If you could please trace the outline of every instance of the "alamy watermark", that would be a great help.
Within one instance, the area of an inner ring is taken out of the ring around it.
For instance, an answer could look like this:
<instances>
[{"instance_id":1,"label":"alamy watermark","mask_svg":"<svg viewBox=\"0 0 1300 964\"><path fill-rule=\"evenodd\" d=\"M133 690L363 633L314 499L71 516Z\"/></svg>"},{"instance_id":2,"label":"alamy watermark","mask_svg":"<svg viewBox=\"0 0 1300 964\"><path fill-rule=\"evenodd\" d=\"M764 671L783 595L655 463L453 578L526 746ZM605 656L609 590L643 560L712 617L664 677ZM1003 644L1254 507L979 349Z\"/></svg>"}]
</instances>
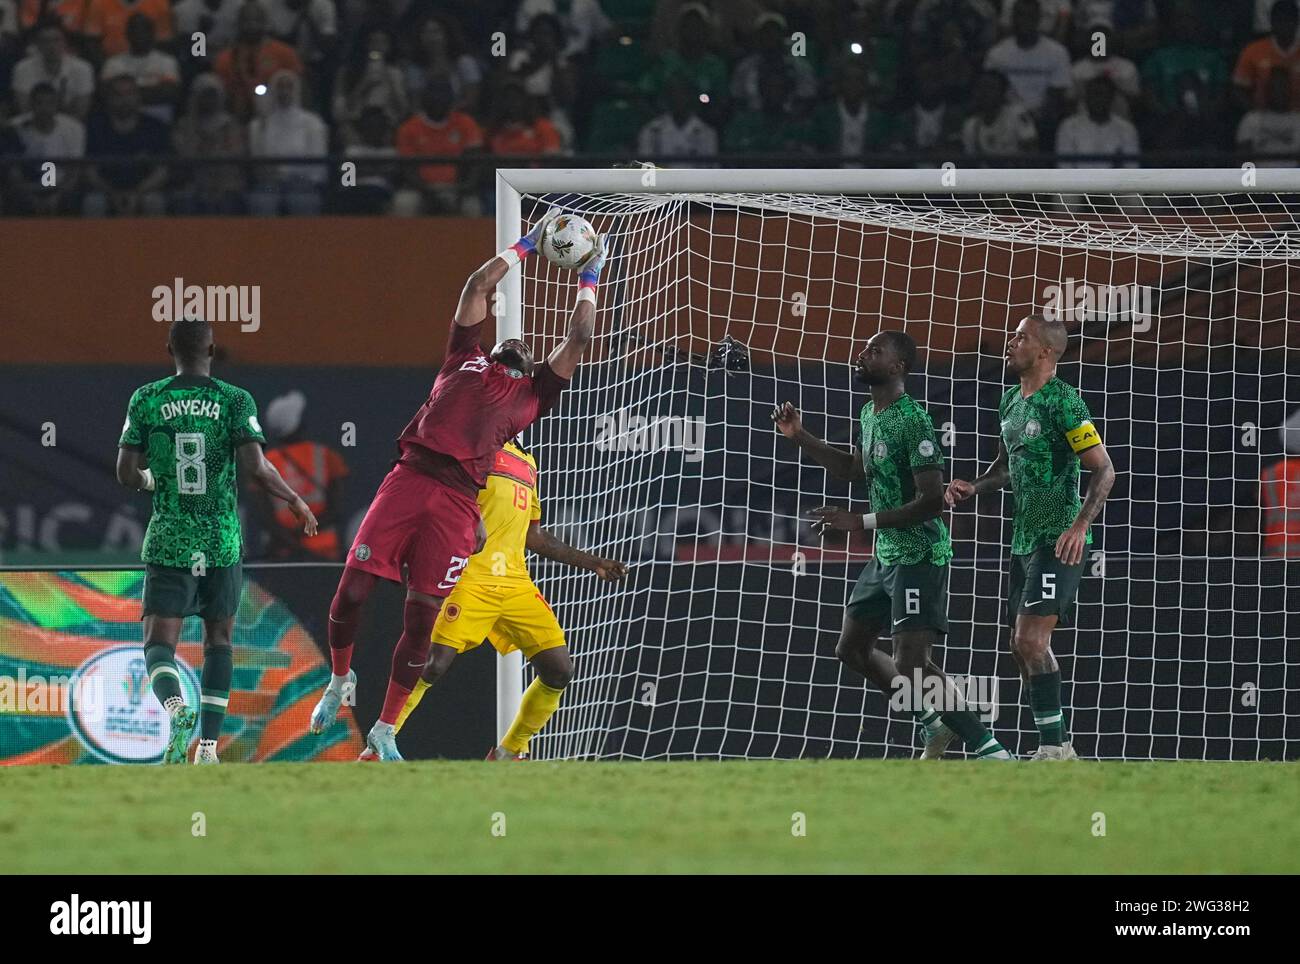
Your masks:
<instances>
[{"instance_id":1,"label":"alamy watermark","mask_svg":"<svg viewBox=\"0 0 1300 964\"><path fill-rule=\"evenodd\" d=\"M1135 284L1123 285L1096 284L1068 278L1061 284L1047 286L1043 292L1043 314L1047 319L1081 323L1095 321L1132 322L1132 331L1140 333L1150 330L1153 313L1154 294L1152 286Z\"/></svg>"},{"instance_id":2,"label":"alamy watermark","mask_svg":"<svg viewBox=\"0 0 1300 964\"><path fill-rule=\"evenodd\" d=\"M621 411L615 414L599 416L596 421L597 436L596 447L599 451L628 452L651 452L677 450L685 452L685 462L700 462L704 456L704 420L700 417L665 416L651 419Z\"/></svg>"},{"instance_id":3,"label":"alamy watermark","mask_svg":"<svg viewBox=\"0 0 1300 964\"><path fill-rule=\"evenodd\" d=\"M949 675L945 678L938 676L923 676L921 669L915 669L910 677L901 674L893 679L889 705L892 710L901 713L923 710L932 710L942 713L971 709L985 725L995 722L999 709L998 694L999 682L998 677Z\"/></svg>"},{"instance_id":4,"label":"alamy watermark","mask_svg":"<svg viewBox=\"0 0 1300 964\"><path fill-rule=\"evenodd\" d=\"M179 319L192 320L204 319L210 323L233 321L239 322L241 332L254 332L260 329L261 323L260 313L261 285L187 285L182 277L175 277L171 285L158 285L152 290L153 306L152 316L156 322L174 322Z\"/></svg>"},{"instance_id":5,"label":"alamy watermark","mask_svg":"<svg viewBox=\"0 0 1300 964\"><path fill-rule=\"evenodd\" d=\"M83 718L94 720L102 718L105 705L103 679L93 677L27 675L25 667L20 667L16 676L0 675L0 714L65 714L75 708Z\"/></svg>"}]
</instances>

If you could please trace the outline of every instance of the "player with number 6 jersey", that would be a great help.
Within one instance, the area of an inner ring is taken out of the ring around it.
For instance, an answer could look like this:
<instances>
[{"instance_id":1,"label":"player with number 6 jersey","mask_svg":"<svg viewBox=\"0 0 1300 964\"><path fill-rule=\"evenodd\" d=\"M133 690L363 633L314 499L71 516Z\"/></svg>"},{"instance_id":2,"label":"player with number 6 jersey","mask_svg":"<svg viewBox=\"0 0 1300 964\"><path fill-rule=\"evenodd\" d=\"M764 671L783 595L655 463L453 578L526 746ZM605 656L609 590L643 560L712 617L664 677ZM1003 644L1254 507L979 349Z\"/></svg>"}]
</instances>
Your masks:
<instances>
[{"instance_id":1,"label":"player with number 6 jersey","mask_svg":"<svg viewBox=\"0 0 1300 964\"><path fill-rule=\"evenodd\" d=\"M872 337L855 365L856 379L870 386L872 394L860 411L861 438L859 452L845 453L804 431L798 411L788 401L771 414L778 429L840 480L866 482L872 511L863 515L830 505L813 510L814 529L821 533L875 530L875 556L862 571L847 603L835 655L850 669L869 680L889 698L891 706L912 713L925 734L924 759L939 759L955 737L960 737L974 758L1003 761L1011 758L931 658L931 651L948 631L948 564L952 554L950 537L942 520L944 459L929 414L906 392L905 379L916 363L916 344L901 331L881 331ZM886 630L893 640L893 657L878 650L877 641Z\"/></svg>"},{"instance_id":2,"label":"player with number 6 jersey","mask_svg":"<svg viewBox=\"0 0 1300 964\"><path fill-rule=\"evenodd\" d=\"M488 354L479 344L489 296L510 269L535 252L540 235L559 212L551 210L525 236L477 269L466 282L451 327L445 358L428 397L398 437L398 459L379 488L357 532L329 612L329 632L332 677L311 717L310 730L318 734L335 724L339 707L352 699L356 677L350 666L362 606L379 578L407 584L402 634L394 650L388 687L380 716L367 737L367 747L378 760L400 760L393 727L429 658L432 630L443 600L453 591L471 556L481 548L485 537L477 497L502 446L555 405L594 336L595 292L605 253L599 243L581 269L578 294L565 339L536 367L530 348L518 339L501 340Z\"/></svg>"}]
</instances>

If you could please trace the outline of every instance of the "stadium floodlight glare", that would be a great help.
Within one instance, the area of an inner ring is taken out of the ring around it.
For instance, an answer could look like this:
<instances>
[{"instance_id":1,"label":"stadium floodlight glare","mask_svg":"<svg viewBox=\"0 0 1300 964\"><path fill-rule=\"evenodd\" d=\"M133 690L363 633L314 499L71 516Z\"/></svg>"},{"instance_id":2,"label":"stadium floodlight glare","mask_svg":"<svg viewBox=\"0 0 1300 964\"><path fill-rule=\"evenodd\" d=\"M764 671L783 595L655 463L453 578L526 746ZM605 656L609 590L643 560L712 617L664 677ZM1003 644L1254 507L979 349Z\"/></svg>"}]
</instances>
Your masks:
<instances>
[{"instance_id":1,"label":"stadium floodlight glare","mask_svg":"<svg viewBox=\"0 0 1300 964\"><path fill-rule=\"evenodd\" d=\"M1059 374L1087 399L1119 473L1091 545L1074 628L1055 633L1074 743L1085 756L1133 759L1280 759L1300 741L1300 561L1271 556L1259 543L1259 472L1277 453L1277 428L1300 403L1300 169L1140 169L674 170L646 167L611 170L507 169L497 171L497 246L504 249L552 204L583 215L607 238L595 350L556 410L527 432L538 459L546 524L576 546L636 564L627 584L611 588L587 574L531 562L569 637L577 674L558 713L532 744L537 757L681 758L911 755L914 725L840 666L833 652L845 600L868 546L815 538L799 515L818 504L865 506L865 494L830 479L774 432L768 415L777 403L792 400L813 432L847 449L865 391L853 384L849 362L877 329L904 329L918 341L922 359L908 389L930 411L946 454L945 477L973 478L995 457L1007 331L1030 311L1060 312L1072 334ZM951 633L940 655L946 672L1000 682L994 731L1008 748L1035 746L1003 618L1010 545L1010 492L984 495L952 512ZM524 337L541 357L560 339L572 302L573 277L534 258L500 284L496 337ZM524 684L518 653L498 663L498 733L510 725ZM710 352L725 339L745 350L744 365L709 365Z\"/></svg>"}]
</instances>

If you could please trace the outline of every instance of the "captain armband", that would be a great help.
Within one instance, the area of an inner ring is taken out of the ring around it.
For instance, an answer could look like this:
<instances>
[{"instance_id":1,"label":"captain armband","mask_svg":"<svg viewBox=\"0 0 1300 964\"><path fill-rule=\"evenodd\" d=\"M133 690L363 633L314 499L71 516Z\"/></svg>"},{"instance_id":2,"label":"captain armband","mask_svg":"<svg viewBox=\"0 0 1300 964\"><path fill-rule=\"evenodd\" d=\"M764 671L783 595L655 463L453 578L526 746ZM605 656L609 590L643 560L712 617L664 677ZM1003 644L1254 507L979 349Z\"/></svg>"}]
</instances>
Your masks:
<instances>
[{"instance_id":1,"label":"captain armband","mask_svg":"<svg viewBox=\"0 0 1300 964\"><path fill-rule=\"evenodd\" d=\"M1101 443L1100 434L1091 421L1087 420L1083 422L1077 427L1066 432L1066 437L1074 453L1080 453Z\"/></svg>"}]
</instances>

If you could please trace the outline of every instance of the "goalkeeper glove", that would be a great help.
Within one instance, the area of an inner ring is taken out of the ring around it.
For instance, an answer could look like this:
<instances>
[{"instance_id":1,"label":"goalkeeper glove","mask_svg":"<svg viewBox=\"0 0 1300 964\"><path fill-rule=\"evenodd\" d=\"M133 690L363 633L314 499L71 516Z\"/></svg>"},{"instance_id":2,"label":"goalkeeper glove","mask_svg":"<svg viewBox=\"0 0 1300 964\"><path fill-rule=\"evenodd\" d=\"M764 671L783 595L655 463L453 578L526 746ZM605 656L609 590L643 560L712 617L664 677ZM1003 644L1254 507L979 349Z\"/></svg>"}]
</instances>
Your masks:
<instances>
[{"instance_id":1,"label":"goalkeeper glove","mask_svg":"<svg viewBox=\"0 0 1300 964\"><path fill-rule=\"evenodd\" d=\"M595 247L580 270L579 283L581 288L595 288L598 282L600 272L603 268L606 258L605 238L601 236L597 240Z\"/></svg>"},{"instance_id":2,"label":"goalkeeper glove","mask_svg":"<svg viewBox=\"0 0 1300 964\"><path fill-rule=\"evenodd\" d=\"M513 250L518 254L520 260L536 252L542 236L547 227L562 212L558 206L549 210L533 227L529 232L512 245Z\"/></svg>"}]
</instances>

